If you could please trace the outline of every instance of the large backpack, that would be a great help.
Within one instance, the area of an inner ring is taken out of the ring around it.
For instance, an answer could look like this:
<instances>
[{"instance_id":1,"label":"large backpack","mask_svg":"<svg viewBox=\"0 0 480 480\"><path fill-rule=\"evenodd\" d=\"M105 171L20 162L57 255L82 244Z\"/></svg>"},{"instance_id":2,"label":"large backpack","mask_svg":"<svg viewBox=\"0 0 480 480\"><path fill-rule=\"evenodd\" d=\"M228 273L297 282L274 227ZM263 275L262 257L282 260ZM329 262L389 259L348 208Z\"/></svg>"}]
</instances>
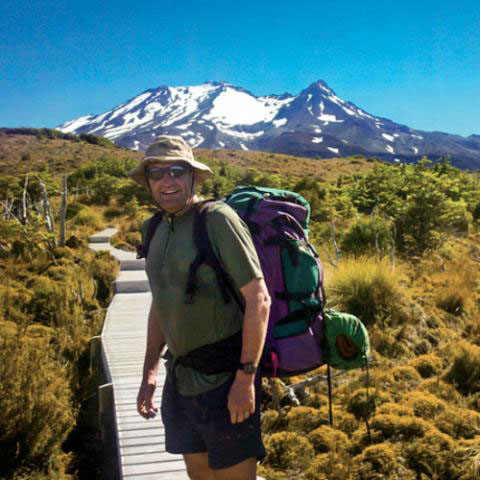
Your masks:
<instances>
[{"instance_id":1,"label":"large backpack","mask_svg":"<svg viewBox=\"0 0 480 480\"><path fill-rule=\"evenodd\" d=\"M257 187L238 187L223 200L233 208L248 226L260 261L265 281L272 301L261 365L263 374L269 376L292 376L310 371L326 363L330 358L335 359L333 350L338 350L337 334L345 336L342 328L336 332L326 326L331 335L326 335L324 308L325 298L323 287L323 269L315 250L308 240L308 230L310 214L310 206L303 196L297 193L285 190ZM243 303L217 258L208 237L206 225L208 209L215 201L209 200L197 206L194 224L194 236L198 253L191 265L189 277L185 290L185 302L193 302L196 288L196 271L203 262L214 268L219 288L225 301L230 302L233 298L243 310ZM212 346L201 347L188 361L198 361L206 372L210 367L211 357L215 355L215 345L219 352L230 351L235 340L227 339L225 345L221 342ZM138 258L147 257L150 241L163 216L158 212L149 222L143 244L138 250ZM341 368L351 368L366 352L360 350L361 346L354 340L348 344ZM358 320L360 330L365 335L366 331ZM348 336L344 339L349 342Z\"/></svg>"}]
</instances>

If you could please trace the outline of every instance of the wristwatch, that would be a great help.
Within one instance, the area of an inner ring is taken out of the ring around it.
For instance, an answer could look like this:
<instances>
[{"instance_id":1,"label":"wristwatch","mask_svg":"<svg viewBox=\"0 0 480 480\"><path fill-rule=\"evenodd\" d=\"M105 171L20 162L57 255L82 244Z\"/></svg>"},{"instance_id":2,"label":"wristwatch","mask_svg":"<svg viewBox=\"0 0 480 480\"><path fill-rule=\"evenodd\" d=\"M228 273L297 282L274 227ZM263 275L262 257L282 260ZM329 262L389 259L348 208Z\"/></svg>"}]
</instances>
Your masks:
<instances>
[{"instance_id":1,"label":"wristwatch","mask_svg":"<svg viewBox=\"0 0 480 480\"><path fill-rule=\"evenodd\" d=\"M252 363L241 363L240 361L239 368L241 370L247 374L255 374L257 371L257 366Z\"/></svg>"}]
</instances>

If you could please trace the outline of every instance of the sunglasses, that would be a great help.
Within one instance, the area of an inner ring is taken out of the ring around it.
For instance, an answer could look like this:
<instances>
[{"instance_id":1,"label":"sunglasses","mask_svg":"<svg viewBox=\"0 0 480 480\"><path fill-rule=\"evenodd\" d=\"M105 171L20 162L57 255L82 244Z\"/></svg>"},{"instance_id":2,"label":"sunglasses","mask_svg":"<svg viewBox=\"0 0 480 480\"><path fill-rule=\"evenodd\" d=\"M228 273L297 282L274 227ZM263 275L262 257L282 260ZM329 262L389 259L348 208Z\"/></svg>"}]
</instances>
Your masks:
<instances>
[{"instance_id":1,"label":"sunglasses","mask_svg":"<svg viewBox=\"0 0 480 480\"><path fill-rule=\"evenodd\" d=\"M154 167L146 169L145 172L147 179L155 180L159 180L163 179L166 174L172 178L177 178L182 176L187 173L191 170L189 166L185 165L173 165L166 167Z\"/></svg>"}]
</instances>

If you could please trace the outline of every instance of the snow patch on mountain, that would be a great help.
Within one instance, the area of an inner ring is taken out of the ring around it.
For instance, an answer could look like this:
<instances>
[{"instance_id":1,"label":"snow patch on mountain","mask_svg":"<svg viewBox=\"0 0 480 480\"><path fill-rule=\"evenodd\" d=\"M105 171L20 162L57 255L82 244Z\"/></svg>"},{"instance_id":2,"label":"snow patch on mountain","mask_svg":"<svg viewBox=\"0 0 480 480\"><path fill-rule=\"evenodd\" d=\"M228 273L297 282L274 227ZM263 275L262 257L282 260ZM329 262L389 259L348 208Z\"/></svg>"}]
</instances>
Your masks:
<instances>
[{"instance_id":1,"label":"snow patch on mountain","mask_svg":"<svg viewBox=\"0 0 480 480\"><path fill-rule=\"evenodd\" d=\"M395 137L391 135L384 133L382 133L382 137L391 142L393 142L395 139Z\"/></svg>"},{"instance_id":2,"label":"snow patch on mountain","mask_svg":"<svg viewBox=\"0 0 480 480\"><path fill-rule=\"evenodd\" d=\"M86 116L83 116L65 123L63 125L61 130L65 133L73 133L77 130L85 125L87 125L93 117L90 115Z\"/></svg>"},{"instance_id":3,"label":"snow patch on mountain","mask_svg":"<svg viewBox=\"0 0 480 480\"><path fill-rule=\"evenodd\" d=\"M227 125L251 125L262 122L270 122L274 117L278 111L278 104L267 102L264 99L256 98L244 92L232 89L227 89L218 96L213 102L213 107L208 114L203 117L205 119L223 123Z\"/></svg>"},{"instance_id":4,"label":"snow patch on mountain","mask_svg":"<svg viewBox=\"0 0 480 480\"><path fill-rule=\"evenodd\" d=\"M273 120L272 122L275 127L278 128L286 124L289 121L285 118L280 118L282 119Z\"/></svg>"}]
</instances>

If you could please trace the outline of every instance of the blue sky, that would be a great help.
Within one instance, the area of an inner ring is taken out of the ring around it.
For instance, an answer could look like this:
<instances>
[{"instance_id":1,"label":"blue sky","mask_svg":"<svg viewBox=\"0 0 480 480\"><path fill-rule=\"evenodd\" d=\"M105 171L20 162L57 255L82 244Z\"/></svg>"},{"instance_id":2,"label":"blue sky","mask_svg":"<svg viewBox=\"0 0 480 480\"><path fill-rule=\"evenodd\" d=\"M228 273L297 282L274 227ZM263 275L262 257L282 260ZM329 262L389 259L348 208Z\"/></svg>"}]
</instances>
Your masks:
<instances>
[{"instance_id":1,"label":"blue sky","mask_svg":"<svg viewBox=\"0 0 480 480\"><path fill-rule=\"evenodd\" d=\"M466 135L480 132L480 2L476 0L389 0L379 1L365 0L213 1L209 0L103 1L0 0L0 126L52 127L78 116L102 113L149 88L165 85L197 85L209 80L226 81L245 88L257 95L288 92L296 94L318 79L324 79L338 95L373 114L422 130L437 130Z\"/></svg>"}]
</instances>

